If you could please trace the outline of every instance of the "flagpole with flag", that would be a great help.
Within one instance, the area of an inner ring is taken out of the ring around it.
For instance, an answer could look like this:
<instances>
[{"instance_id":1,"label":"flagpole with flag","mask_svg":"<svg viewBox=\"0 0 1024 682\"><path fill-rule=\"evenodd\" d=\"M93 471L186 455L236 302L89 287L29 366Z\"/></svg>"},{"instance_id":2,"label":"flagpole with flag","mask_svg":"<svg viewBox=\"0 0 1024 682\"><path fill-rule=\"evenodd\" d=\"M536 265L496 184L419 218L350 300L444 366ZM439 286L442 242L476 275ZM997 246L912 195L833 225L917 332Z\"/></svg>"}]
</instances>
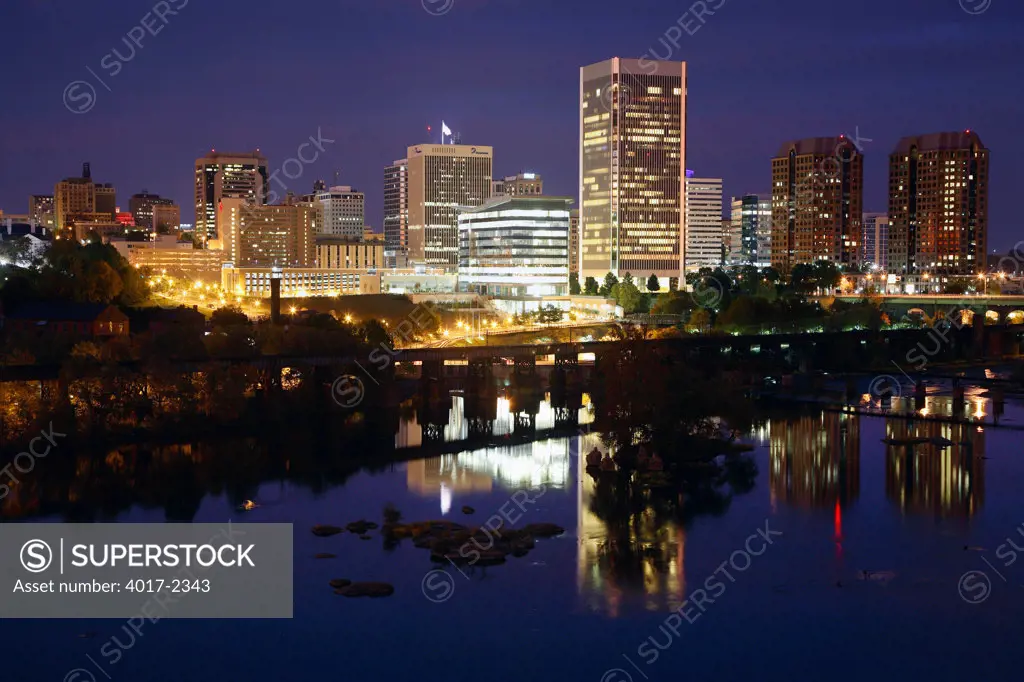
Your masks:
<instances>
[{"instance_id":1,"label":"flagpole with flag","mask_svg":"<svg viewBox=\"0 0 1024 682\"><path fill-rule=\"evenodd\" d=\"M444 144L444 136L447 135L451 141L452 131L448 127L444 121L442 121L442 144Z\"/></svg>"}]
</instances>

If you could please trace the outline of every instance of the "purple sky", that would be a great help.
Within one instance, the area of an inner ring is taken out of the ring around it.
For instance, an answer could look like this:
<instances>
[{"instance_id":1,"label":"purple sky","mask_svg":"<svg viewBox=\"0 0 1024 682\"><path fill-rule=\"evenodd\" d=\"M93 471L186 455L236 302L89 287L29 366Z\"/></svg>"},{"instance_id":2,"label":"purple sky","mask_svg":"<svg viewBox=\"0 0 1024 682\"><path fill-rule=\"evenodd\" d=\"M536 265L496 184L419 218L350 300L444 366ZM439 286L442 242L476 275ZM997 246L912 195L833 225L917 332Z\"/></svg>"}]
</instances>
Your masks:
<instances>
[{"instance_id":1,"label":"purple sky","mask_svg":"<svg viewBox=\"0 0 1024 682\"><path fill-rule=\"evenodd\" d=\"M784 140L802 137L860 132L866 157L866 210L886 210L887 156L902 135L972 128L991 150L990 248L1007 249L1023 236L1011 200L1020 187L1024 142L1018 132L1024 113L1019 70L1024 61L1024 4L1016 0L862 0L852 3L811 0L705 0L716 12L702 26L689 11L692 2L583 0L311 0L289 3L254 0L110 0L88 3L65 0L4 0L0 7L4 39L0 84L4 99L0 144L0 209L25 213L29 193L51 193L54 181L79 172L82 161L90 160L96 181L115 183L124 210L129 196L145 188L179 201L184 221L193 220L192 171L195 158L210 150L262 149L274 171L317 131L334 141L288 185L299 194L340 169L340 182L366 191L368 222L381 231L383 168L446 121L469 144L494 145L496 176L529 169L544 174L548 194L577 195L578 68L611 56L638 57L652 50L664 55L663 37L680 18L695 33L683 33L672 58L689 61L688 166L703 176L724 177L726 195L769 190L770 159ZM64 94L73 81L84 81L67 90L70 106L84 107L89 86L96 89L95 106L80 115L66 109ZM162 22L151 10L185 6ZM144 34L134 52L122 40Z\"/></svg>"}]
</instances>

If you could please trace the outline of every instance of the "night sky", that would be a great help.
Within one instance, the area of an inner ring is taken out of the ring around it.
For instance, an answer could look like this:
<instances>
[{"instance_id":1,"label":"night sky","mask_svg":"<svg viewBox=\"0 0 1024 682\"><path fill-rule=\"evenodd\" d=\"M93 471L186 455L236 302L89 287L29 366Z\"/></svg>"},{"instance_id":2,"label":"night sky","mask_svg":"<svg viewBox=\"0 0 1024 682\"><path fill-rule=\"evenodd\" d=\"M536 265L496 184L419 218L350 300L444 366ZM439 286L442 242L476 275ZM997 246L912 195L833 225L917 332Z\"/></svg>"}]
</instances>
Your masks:
<instances>
[{"instance_id":1,"label":"night sky","mask_svg":"<svg viewBox=\"0 0 1024 682\"><path fill-rule=\"evenodd\" d=\"M51 194L56 180L79 173L82 161L91 161L94 180L115 183L123 211L131 194L146 189L177 200L185 222L194 220L192 177L194 160L214 147L225 152L260 148L274 171L317 131L334 142L288 186L297 193L308 192L314 179L339 180L367 193L367 222L381 231L383 166L405 155L405 146L428 141L428 124L438 133L443 118L466 144L494 145L496 177L527 169L544 174L546 193L577 196L579 67L614 56L638 57L652 51L689 62L688 166L701 176L724 177L726 195L770 190L770 158L786 139L859 132L865 151L865 210L886 211L887 156L902 135L950 130L975 129L991 151L990 248L1007 249L1024 236L1013 203L1022 186L1024 99L1019 72L1024 64L1024 3L1014 0L707 0L708 7L722 6L702 25L688 14L691 1L632 0L166 0L179 13L162 22L150 13L140 47L122 41L156 4L155 0L4 0L0 4L2 121L0 128L0 209L24 214L30 193ZM684 32L677 48L661 40L683 16L693 35ZM66 87L82 80L66 92L71 108L86 106L89 86L97 90L93 108L74 114L64 105Z\"/></svg>"}]
</instances>

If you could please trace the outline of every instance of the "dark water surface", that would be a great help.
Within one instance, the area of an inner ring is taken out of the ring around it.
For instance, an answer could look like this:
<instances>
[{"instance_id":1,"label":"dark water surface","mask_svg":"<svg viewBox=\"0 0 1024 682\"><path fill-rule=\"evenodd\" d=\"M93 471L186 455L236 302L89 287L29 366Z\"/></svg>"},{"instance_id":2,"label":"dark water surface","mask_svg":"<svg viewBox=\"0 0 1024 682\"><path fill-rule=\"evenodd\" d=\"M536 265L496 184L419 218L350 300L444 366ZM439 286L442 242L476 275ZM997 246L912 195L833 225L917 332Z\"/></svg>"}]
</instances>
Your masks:
<instances>
[{"instance_id":1,"label":"dark water surface","mask_svg":"<svg viewBox=\"0 0 1024 682\"><path fill-rule=\"evenodd\" d=\"M733 491L714 503L697 503L683 523L659 517L650 509L621 510L585 471L580 457L601 441L591 433L493 447L401 463L317 490L288 478L262 484L250 494L262 506L248 513L236 510L237 500L225 490L204 493L192 520L295 523L294 619L287 621L159 621L128 635L120 621L11 621L0 623L4 651L0 680L113 680L165 682L231 680L577 680L610 682L693 679L750 680L951 680L1008 678L1023 664L1018 643L1024 633L1024 557L1008 566L1007 538L1023 548L1024 432L1006 428L916 422L818 411L772 418L750 435L757 472L750 491ZM368 542L349 533L321 539L308 532L314 524L381 518L383 504L393 502L407 521L438 519L481 522L527 488L536 493L517 523L556 522L568 532L501 566L467 570L431 565L428 552L405 541L389 551L377 531ZM333 577L391 582L396 593L388 599L367 600L336 597L326 583ZM882 438L917 434L948 437L954 447L923 446L913 457L881 443ZM119 522L165 522L164 509L135 506L115 517ZM457 398L444 440L458 441L467 433ZM414 447L422 436L420 427L406 418L397 445ZM514 416L499 402L496 436L516 430ZM991 405L978 394L972 414L991 415ZM946 410L940 393L929 397L929 414ZM542 403L536 427L552 424L549 405ZM1013 424L1024 412L1010 402L1003 420ZM700 588L703 611L683 601ZM665 621L681 605L688 618ZM334 560L314 560L317 552L336 552ZM33 517L29 521L61 521L61 516ZM464 504L477 509L471 518L460 512ZM100 649L122 653L116 663ZM775 532L767 545L757 531Z\"/></svg>"}]
</instances>

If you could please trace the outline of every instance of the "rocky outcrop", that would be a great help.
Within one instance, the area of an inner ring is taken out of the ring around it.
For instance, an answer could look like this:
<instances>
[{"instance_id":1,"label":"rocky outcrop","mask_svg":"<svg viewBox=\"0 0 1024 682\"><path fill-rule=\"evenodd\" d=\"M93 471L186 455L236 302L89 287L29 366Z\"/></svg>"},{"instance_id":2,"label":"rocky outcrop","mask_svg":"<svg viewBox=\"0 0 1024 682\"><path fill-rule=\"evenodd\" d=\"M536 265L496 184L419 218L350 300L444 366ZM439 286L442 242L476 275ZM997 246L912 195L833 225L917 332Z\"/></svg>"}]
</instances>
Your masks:
<instances>
[{"instance_id":1,"label":"rocky outcrop","mask_svg":"<svg viewBox=\"0 0 1024 682\"><path fill-rule=\"evenodd\" d=\"M344 529L336 526L326 525L317 525L312 528L313 534L319 537L327 537L342 533Z\"/></svg>"},{"instance_id":2,"label":"rocky outcrop","mask_svg":"<svg viewBox=\"0 0 1024 682\"><path fill-rule=\"evenodd\" d=\"M335 590L335 594L346 597L365 597L376 598L390 596L394 593L394 588L391 584L380 582L356 582Z\"/></svg>"}]
</instances>

